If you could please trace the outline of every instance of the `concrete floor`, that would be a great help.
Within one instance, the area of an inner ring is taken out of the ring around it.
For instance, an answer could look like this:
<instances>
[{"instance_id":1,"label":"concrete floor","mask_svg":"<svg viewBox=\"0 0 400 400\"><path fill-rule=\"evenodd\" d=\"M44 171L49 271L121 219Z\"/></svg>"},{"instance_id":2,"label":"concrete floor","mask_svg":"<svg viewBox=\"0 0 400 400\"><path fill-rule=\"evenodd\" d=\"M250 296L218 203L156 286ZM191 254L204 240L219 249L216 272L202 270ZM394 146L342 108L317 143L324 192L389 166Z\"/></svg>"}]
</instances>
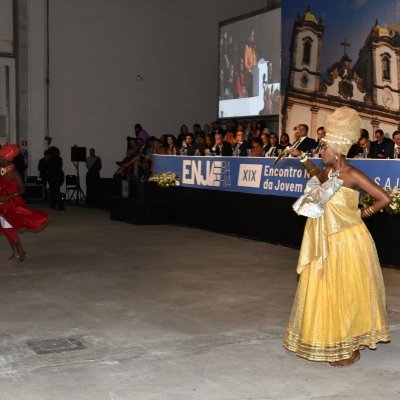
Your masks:
<instances>
[{"instance_id":1,"label":"concrete floor","mask_svg":"<svg viewBox=\"0 0 400 400\"><path fill-rule=\"evenodd\" d=\"M400 399L400 272L392 269L383 269L387 289L392 337L391 344L381 344L376 351L364 350L360 361L348 369L335 369L326 364L305 361L284 350L281 343L297 284L295 269L298 250L183 227L165 226L135 226L110 220L106 211L71 207L64 214L52 213L49 227L39 234L25 233L22 238L28 257L25 263L3 262L0 271L0 400L251 400L286 399ZM46 355L37 355L27 345L27 341L71 337L79 339L87 349ZM5 260L10 253L3 236L0 259Z\"/></svg>"}]
</instances>

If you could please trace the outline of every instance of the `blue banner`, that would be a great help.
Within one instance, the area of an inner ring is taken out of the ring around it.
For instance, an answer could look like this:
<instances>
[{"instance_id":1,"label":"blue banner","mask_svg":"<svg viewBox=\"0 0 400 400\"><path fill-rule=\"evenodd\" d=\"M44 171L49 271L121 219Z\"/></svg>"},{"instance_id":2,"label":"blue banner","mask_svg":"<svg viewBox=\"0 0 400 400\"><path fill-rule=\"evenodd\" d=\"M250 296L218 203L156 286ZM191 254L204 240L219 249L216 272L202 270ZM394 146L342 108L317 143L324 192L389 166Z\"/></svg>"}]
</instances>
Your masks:
<instances>
[{"instance_id":1,"label":"blue banner","mask_svg":"<svg viewBox=\"0 0 400 400\"><path fill-rule=\"evenodd\" d=\"M195 188L280 196L299 197L304 190L305 185L309 177L303 165L295 158L285 158L279 165L273 166L274 158L227 157L174 156L154 155L153 160L153 173L168 172L173 172L178 175L181 186ZM369 176L375 182L384 188L400 186L400 160L387 160L355 159L347 161ZM322 161L316 157L313 161L322 169Z\"/></svg>"}]
</instances>

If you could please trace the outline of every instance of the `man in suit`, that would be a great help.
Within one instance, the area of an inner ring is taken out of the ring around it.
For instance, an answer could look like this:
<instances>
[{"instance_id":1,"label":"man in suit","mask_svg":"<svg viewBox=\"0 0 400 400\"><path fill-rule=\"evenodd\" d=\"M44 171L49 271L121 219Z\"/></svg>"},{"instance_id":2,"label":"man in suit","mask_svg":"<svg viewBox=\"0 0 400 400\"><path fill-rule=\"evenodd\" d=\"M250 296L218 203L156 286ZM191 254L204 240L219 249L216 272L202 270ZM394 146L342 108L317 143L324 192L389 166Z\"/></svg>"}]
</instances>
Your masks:
<instances>
[{"instance_id":1,"label":"man in suit","mask_svg":"<svg viewBox=\"0 0 400 400\"><path fill-rule=\"evenodd\" d=\"M322 126L317 129L317 139L318 137L317 143L317 147L318 151L320 149L322 145L322 141L321 140L325 137L326 133L324 127Z\"/></svg>"},{"instance_id":2,"label":"man in suit","mask_svg":"<svg viewBox=\"0 0 400 400\"><path fill-rule=\"evenodd\" d=\"M298 135L298 140L294 143L293 148L295 148L299 150L300 151L306 152L310 152L317 147L317 142L313 139L308 137L308 133L309 127L305 124L299 124L297 129Z\"/></svg>"},{"instance_id":3,"label":"man in suit","mask_svg":"<svg viewBox=\"0 0 400 400\"><path fill-rule=\"evenodd\" d=\"M215 144L212 149L213 152L218 156L232 156L232 148L230 144L230 143L223 141L223 135L220 133L216 133L215 136Z\"/></svg>"},{"instance_id":4,"label":"man in suit","mask_svg":"<svg viewBox=\"0 0 400 400\"><path fill-rule=\"evenodd\" d=\"M394 159L395 158L400 159L400 132L399 130L395 130L397 131L393 132L392 136L394 143L393 154L392 154Z\"/></svg>"},{"instance_id":5,"label":"man in suit","mask_svg":"<svg viewBox=\"0 0 400 400\"><path fill-rule=\"evenodd\" d=\"M232 153L238 156L244 157L248 156L248 150L251 148L248 141L245 138L244 130L238 129L236 133L236 145Z\"/></svg>"},{"instance_id":6,"label":"man in suit","mask_svg":"<svg viewBox=\"0 0 400 400\"><path fill-rule=\"evenodd\" d=\"M375 140L372 144L369 156L370 158L381 159L393 158L394 146L394 142L390 139L385 137L383 130L377 129L375 132Z\"/></svg>"}]
</instances>

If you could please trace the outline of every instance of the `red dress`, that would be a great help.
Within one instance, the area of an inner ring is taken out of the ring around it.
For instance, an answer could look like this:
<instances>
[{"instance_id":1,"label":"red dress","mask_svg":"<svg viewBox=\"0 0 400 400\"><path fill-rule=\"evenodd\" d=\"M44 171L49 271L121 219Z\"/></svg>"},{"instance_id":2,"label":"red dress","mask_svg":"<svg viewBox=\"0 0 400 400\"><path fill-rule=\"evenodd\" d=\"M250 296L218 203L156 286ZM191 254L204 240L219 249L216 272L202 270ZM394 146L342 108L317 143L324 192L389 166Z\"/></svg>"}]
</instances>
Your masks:
<instances>
[{"instance_id":1,"label":"red dress","mask_svg":"<svg viewBox=\"0 0 400 400\"><path fill-rule=\"evenodd\" d=\"M5 202L4 204L0 204L0 217L3 217L12 228L16 230L23 230L27 229L32 230L41 230L48 222L48 216L45 212L33 210L27 208L21 196L16 196ZM17 192L19 189L17 182L8 176L0 177L0 196L5 196ZM4 230L3 226L0 223L0 233Z\"/></svg>"}]
</instances>

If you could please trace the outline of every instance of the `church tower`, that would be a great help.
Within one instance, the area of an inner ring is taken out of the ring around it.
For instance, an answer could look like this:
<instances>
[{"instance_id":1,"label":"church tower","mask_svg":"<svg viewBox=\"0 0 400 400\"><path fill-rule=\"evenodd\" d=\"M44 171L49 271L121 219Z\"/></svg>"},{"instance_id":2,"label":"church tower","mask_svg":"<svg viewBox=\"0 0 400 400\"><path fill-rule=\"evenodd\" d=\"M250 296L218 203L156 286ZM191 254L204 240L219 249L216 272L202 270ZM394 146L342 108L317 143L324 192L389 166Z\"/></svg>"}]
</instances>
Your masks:
<instances>
[{"instance_id":1,"label":"church tower","mask_svg":"<svg viewBox=\"0 0 400 400\"><path fill-rule=\"evenodd\" d=\"M320 61L321 45L324 29L321 19L319 22L311 12L309 5L306 12L303 16L298 16L295 22L292 35L290 50L290 70L289 85L292 89L310 92L315 92L319 90L320 84Z\"/></svg>"},{"instance_id":2,"label":"church tower","mask_svg":"<svg viewBox=\"0 0 400 400\"><path fill-rule=\"evenodd\" d=\"M400 86L400 38L398 33L392 33L388 28L382 27L376 20L375 24L367 38L363 47L360 51L359 59L355 65L353 75L355 80L363 91L366 93L365 100L367 104L378 106L390 111L400 111L400 96L399 92Z\"/></svg>"}]
</instances>

